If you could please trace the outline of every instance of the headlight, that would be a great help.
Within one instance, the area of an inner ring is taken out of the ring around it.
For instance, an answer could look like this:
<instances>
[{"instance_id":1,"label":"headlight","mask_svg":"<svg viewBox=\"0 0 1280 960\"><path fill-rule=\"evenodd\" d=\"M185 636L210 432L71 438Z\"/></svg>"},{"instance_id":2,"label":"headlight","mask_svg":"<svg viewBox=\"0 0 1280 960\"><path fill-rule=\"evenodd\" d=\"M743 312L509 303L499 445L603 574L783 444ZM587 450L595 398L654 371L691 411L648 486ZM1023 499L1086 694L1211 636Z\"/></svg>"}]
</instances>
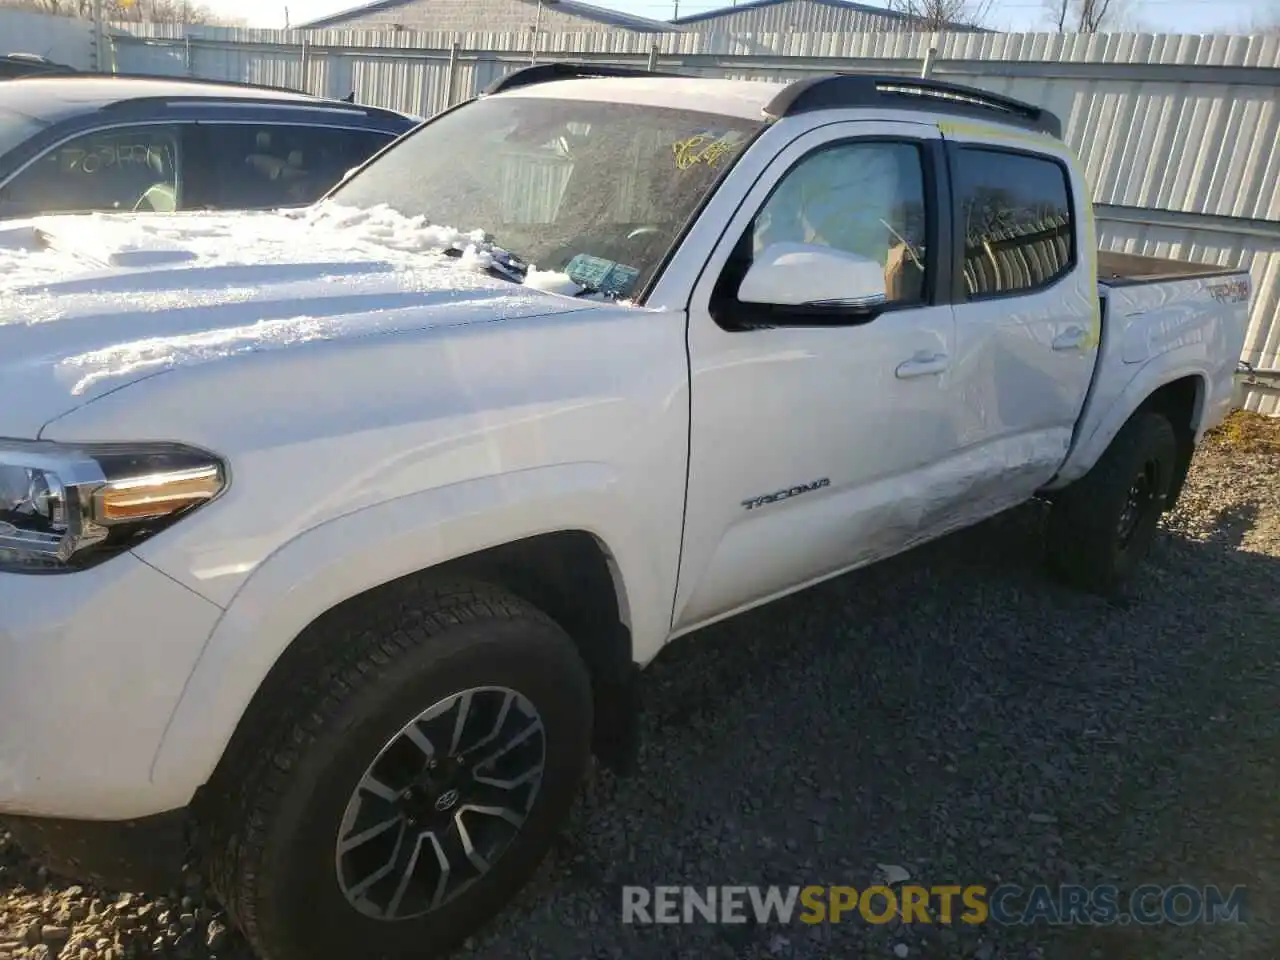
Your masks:
<instances>
[{"instance_id":1,"label":"headlight","mask_svg":"<svg viewBox=\"0 0 1280 960\"><path fill-rule=\"evenodd\" d=\"M195 508L221 494L228 476L223 462L203 451L171 444L115 444L66 446L47 442L0 441L0 566L35 572L80 569L132 547Z\"/></svg>"}]
</instances>

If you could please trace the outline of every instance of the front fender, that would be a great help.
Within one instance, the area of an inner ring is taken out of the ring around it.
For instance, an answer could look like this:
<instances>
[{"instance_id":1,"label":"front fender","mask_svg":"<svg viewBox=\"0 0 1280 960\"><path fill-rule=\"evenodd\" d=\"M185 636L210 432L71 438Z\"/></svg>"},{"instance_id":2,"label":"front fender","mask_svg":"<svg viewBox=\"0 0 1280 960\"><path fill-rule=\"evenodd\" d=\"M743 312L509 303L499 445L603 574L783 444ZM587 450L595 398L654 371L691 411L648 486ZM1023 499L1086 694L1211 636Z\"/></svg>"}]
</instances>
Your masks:
<instances>
[{"instance_id":1,"label":"front fender","mask_svg":"<svg viewBox=\"0 0 1280 960\"><path fill-rule=\"evenodd\" d=\"M150 777L178 805L185 804L210 777L253 695L284 650L312 621L341 602L393 580L481 550L528 537L563 530L581 530L595 535L609 549L626 589L619 606L629 611L636 659L648 659L667 637L674 589L675 562L664 564L644 550L632 514L618 501L619 479L614 468L602 463L577 463L537 468L462 482L371 506L312 528L280 548L261 564L236 593L198 659L156 753Z\"/></svg>"}]
</instances>

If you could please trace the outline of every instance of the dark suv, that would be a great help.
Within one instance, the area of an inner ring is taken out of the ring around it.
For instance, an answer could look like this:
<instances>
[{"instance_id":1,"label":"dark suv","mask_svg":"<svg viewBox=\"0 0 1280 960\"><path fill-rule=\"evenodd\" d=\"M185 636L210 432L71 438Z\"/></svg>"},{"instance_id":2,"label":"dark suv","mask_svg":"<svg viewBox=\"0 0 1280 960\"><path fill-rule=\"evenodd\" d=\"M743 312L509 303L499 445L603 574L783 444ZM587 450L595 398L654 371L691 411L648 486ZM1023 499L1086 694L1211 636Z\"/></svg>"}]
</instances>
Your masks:
<instances>
[{"instance_id":1,"label":"dark suv","mask_svg":"<svg viewBox=\"0 0 1280 960\"><path fill-rule=\"evenodd\" d=\"M242 210L307 205L320 197L347 172L421 121L395 112L273 88L178 78L80 74L18 78L0 84L0 219L61 212L124 211Z\"/></svg>"}]
</instances>

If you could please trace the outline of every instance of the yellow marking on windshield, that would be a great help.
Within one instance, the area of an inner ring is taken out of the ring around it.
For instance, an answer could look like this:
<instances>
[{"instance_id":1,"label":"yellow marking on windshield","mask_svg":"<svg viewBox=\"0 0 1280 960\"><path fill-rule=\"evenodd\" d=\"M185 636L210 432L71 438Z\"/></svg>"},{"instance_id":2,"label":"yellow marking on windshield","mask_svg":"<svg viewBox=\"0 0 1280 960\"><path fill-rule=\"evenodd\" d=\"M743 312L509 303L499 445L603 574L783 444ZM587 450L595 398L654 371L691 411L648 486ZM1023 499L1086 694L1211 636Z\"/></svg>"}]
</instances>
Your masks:
<instances>
[{"instance_id":1,"label":"yellow marking on windshield","mask_svg":"<svg viewBox=\"0 0 1280 960\"><path fill-rule=\"evenodd\" d=\"M715 168L725 155L731 152L737 144L735 135L729 133L716 139L704 134L698 134L683 140L677 141L672 145L677 169L683 171L699 163L705 163L708 167Z\"/></svg>"}]
</instances>

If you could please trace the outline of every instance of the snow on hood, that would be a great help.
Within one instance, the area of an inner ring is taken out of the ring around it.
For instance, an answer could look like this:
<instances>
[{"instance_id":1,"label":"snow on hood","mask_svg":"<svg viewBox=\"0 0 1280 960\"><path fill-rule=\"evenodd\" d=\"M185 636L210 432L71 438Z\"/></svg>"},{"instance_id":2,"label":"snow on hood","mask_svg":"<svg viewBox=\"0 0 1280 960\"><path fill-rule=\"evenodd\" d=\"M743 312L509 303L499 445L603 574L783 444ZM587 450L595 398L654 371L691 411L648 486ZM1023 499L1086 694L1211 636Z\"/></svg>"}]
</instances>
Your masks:
<instances>
[{"instance_id":1,"label":"snow on hood","mask_svg":"<svg viewBox=\"0 0 1280 960\"><path fill-rule=\"evenodd\" d=\"M251 351L280 349L306 342L461 323L487 322L590 309L592 302L557 295L581 292L565 274L530 269L522 285L492 276L485 270L502 251L485 243L481 231L470 233L402 216L385 207L361 210L324 203L304 211L158 215L98 214L36 218L0 227L0 436L33 435L46 420L134 380L185 364L210 362Z\"/></svg>"}]
</instances>

